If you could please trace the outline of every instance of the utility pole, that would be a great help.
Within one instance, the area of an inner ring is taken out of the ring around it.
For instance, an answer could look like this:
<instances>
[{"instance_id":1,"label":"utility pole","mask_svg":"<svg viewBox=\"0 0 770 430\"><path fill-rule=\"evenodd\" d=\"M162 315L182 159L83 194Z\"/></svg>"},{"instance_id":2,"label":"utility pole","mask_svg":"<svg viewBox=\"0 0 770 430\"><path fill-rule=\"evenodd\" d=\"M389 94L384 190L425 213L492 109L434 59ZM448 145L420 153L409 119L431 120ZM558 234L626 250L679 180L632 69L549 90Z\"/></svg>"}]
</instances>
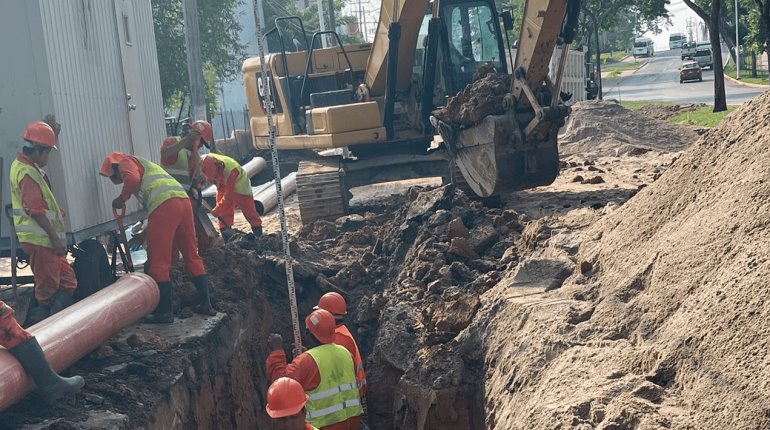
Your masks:
<instances>
[{"instance_id":1,"label":"utility pole","mask_svg":"<svg viewBox=\"0 0 770 430\"><path fill-rule=\"evenodd\" d=\"M256 0L257 5L258 17L259 21L262 26L266 25L265 21L264 8L263 0ZM256 42L261 45L262 52L268 52L268 49L266 39L262 38ZM259 45L257 48L259 49Z\"/></svg>"},{"instance_id":2,"label":"utility pole","mask_svg":"<svg viewBox=\"0 0 770 430\"><path fill-rule=\"evenodd\" d=\"M317 0L320 31L335 31L334 2L334 0ZM331 35L326 35L322 37L322 43L324 48L331 47L333 38Z\"/></svg>"},{"instance_id":3,"label":"utility pole","mask_svg":"<svg viewBox=\"0 0 770 430\"><path fill-rule=\"evenodd\" d=\"M735 34L736 40L735 47L736 53L735 51L736 65L736 79L740 79L740 64L741 60L740 55L740 50L739 27L738 2L738 0L735 0Z\"/></svg>"},{"instance_id":4,"label":"utility pole","mask_svg":"<svg viewBox=\"0 0 770 430\"><path fill-rule=\"evenodd\" d=\"M183 0L183 15L186 45L187 61L193 120L208 120L207 115L205 92L205 84L203 71L199 27L198 23L197 0Z\"/></svg>"}]
</instances>

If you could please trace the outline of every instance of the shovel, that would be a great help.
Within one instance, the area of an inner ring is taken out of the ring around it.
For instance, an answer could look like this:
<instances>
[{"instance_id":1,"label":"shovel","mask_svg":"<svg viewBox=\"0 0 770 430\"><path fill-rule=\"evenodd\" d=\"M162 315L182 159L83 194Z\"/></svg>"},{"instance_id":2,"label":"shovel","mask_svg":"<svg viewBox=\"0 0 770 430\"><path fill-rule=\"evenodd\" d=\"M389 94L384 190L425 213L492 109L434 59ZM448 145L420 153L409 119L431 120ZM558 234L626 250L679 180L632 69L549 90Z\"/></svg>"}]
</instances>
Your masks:
<instances>
[{"instance_id":1,"label":"shovel","mask_svg":"<svg viewBox=\"0 0 770 430\"><path fill-rule=\"evenodd\" d=\"M118 237L120 244L116 245L120 250L121 255L123 258L127 273L128 272L133 272L134 268L130 252L128 248L128 240L125 233L124 218L126 210L125 204L123 205L119 214L117 209L113 208L113 213L118 225ZM122 248L119 246L122 245Z\"/></svg>"}]
</instances>

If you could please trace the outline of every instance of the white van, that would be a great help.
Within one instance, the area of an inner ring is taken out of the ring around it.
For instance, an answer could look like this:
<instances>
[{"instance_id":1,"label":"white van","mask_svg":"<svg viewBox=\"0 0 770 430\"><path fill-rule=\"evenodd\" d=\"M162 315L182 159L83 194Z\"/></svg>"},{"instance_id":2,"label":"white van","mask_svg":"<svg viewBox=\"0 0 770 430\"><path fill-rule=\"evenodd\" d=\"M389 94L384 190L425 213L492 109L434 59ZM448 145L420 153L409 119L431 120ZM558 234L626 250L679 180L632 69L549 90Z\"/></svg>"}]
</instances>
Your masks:
<instances>
[{"instance_id":1,"label":"white van","mask_svg":"<svg viewBox=\"0 0 770 430\"><path fill-rule=\"evenodd\" d=\"M654 50L653 43L652 39L646 37L634 38L634 45L632 53L635 58L642 56L651 57L654 55Z\"/></svg>"}]
</instances>

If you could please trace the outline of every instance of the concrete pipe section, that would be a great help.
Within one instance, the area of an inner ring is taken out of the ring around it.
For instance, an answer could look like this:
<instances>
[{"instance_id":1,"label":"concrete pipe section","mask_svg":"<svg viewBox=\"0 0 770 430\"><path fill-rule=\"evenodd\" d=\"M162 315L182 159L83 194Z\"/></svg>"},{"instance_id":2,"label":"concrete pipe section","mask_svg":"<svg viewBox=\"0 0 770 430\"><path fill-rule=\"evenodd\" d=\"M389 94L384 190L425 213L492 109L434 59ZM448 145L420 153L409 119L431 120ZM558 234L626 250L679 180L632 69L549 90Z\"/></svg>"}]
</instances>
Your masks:
<instances>
[{"instance_id":1,"label":"concrete pipe section","mask_svg":"<svg viewBox=\"0 0 770 430\"><path fill-rule=\"evenodd\" d=\"M259 213L262 215L274 208L278 202L277 194L275 186L275 180L254 189L254 196L255 204ZM296 182L296 171L284 177L281 181L282 191L284 198L295 192L297 187Z\"/></svg>"},{"instance_id":2,"label":"concrete pipe section","mask_svg":"<svg viewBox=\"0 0 770 430\"><path fill-rule=\"evenodd\" d=\"M123 276L115 283L27 329L36 337L53 369L57 372L67 368L98 347L121 330L136 322L155 309L159 301L159 291L156 283L150 276L140 273L131 273ZM19 400L34 388L34 384L21 365L7 350L0 348L0 411L5 409Z\"/></svg>"}]
</instances>

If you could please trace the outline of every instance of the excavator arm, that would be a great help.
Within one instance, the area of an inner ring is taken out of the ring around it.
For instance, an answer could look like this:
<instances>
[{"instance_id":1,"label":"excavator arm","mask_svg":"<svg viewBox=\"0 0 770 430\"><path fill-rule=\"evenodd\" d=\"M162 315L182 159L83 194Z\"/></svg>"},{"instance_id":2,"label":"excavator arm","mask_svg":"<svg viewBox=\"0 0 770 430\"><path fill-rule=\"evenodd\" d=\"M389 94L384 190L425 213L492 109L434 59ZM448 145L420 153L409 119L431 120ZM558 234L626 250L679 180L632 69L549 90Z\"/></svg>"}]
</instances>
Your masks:
<instances>
[{"instance_id":1,"label":"excavator arm","mask_svg":"<svg viewBox=\"0 0 770 430\"><path fill-rule=\"evenodd\" d=\"M510 93L503 98L502 115L489 115L478 124L462 130L434 119L437 127L468 184L476 194L483 197L550 184L558 175L558 149L556 139L559 128L570 111L562 102L559 89L569 46L572 41L579 11L579 0L530 0L525 3ZM563 47L554 82L549 77L549 64L558 44Z\"/></svg>"}]
</instances>

